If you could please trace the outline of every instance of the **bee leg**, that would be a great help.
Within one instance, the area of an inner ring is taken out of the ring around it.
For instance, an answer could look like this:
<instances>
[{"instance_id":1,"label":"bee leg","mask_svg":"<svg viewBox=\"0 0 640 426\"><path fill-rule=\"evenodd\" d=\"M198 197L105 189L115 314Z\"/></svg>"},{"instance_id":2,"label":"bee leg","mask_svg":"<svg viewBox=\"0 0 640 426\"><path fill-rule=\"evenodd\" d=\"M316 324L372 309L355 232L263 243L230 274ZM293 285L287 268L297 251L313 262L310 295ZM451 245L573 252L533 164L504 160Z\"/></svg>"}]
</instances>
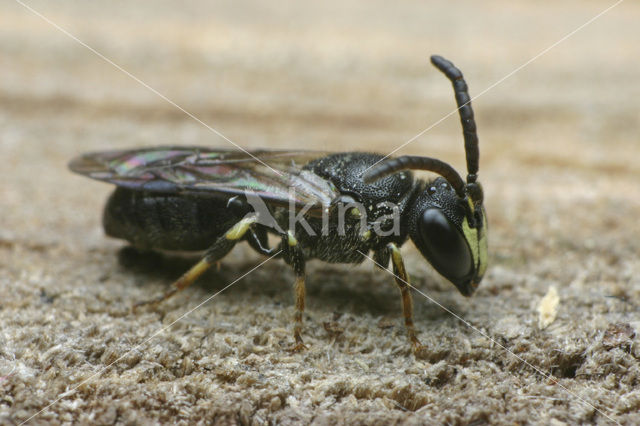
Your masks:
<instances>
[{"instance_id":1,"label":"bee leg","mask_svg":"<svg viewBox=\"0 0 640 426\"><path fill-rule=\"evenodd\" d=\"M384 270L388 267L391 255L390 249L386 248L382 249L374 252L373 258L375 265L379 268Z\"/></svg>"},{"instance_id":2,"label":"bee leg","mask_svg":"<svg viewBox=\"0 0 640 426\"><path fill-rule=\"evenodd\" d=\"M271 256L276 252L277 248L273 247L269 248L268 240L268 236L266 230L260 227L251 227L245 237L250 246L259 253L267 256Z\"/></svg>"},{"instance_id":3,"label":"bee leg","mask_svg":"<svg viewBox=\"0 0 640 426\"><path fill-rule=\"evenodd\" d=\"M305 305L305 261L302 252L298 246L298 242L291 231L288 231L287 235L283 236L281 245L283 252L285 261L293 267L296 278L294 285L295 297L295 303L296 311L294 317L294 334L295 344L290 351L298 352L308 348L306 347L301 336L302 328L303 316Z\"/></svg>"},{"instance_id":4,"label":"bee leg","mask_svg":"<svg viewBox=\"0 0 640 426\"><path fill-rule=\"evenodd\" d=\"M215 243L206 251L202 259L179 278L171 286L163 295L153 299L136 303L133 307L133 310L141 306L159 303L167 299L190 285L216 262L223 257L232 249L234 245L244 237L246 233L257 220L257 216L253 215L249 215L238 222L223 235L217 239Z\"/></svg>"},{"instance_id":5,"label":"bee leg","mask_svg":"<svg viewBox=\"0 0 640 426\"><path fill-rule=\"evenodd\" d=\"M414 352L418 352L422 346L416 335L413 319L413 305L409 282L409 276L405 268L401 253L396 244L391 243L387 247L391 255L391 259L393 264L393 269L395 277L395 281L400 290L401 294L405 326L407 330L409 339L412 345Z\"/></svg>"}]
</instances>

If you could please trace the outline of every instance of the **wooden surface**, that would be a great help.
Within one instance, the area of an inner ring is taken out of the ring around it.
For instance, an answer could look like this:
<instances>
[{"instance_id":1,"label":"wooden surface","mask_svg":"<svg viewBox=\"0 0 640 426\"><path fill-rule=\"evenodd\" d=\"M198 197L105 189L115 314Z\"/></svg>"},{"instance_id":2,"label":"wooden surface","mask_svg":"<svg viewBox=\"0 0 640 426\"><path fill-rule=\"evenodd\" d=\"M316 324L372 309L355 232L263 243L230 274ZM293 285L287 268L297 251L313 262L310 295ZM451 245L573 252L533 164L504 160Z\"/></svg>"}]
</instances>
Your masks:
<instances>
[{"instance_id":1,"label":"wooden surface","mask_svg":"<svg viewBox=\"0 0 640 426\"><path fill-rule=\"evenodd\" d=\"M640 342L617 323L639 330L640 276L640 62L638 52L640 4L627 0L533 61L528 62L614 3L599 1L567 1L560 4L496 0L485 2L404 2L398 5L380 1L277 2L28 2L29 6L171 101L175 106L15 1L0 4L0 352L0 423L21 423L66 392L79 386L31 422L127 423L216 421L230 423L425 423L632 423L640 406ZM123 244L103 236L99 214L111 187L70 174L65 163L84 151L165 144L231 147L229 143L178 108L176 104L244 148L295 148L389 152L429 128L399 152L438 157L464 170L462 139L456 114L430 128L455 108L450 85L427 61L436 52L462 68L471 90L481 141L481 172L490 224L491 265L477 295L467 300L433 271L409 243L403 248L408 269L417 288L474 326L470 327L415 292L416 329L429 351L417 359L410 353L401 321L399 297L389 274L371 268L311 263L304 336L311 349L304 354L290 355L293 275L282 262L269 262L152 340L145 340L261 262L261 257L240 246L223 262L221 270L207 275L195 287L154 310L130 315L131 303L157 295L190 265L189 260L168 258L161 267L147 259L121 264L116 253ZM552 285L560 297L555 322L540 331L536 307Z\"/></svg>"}]
</instances>

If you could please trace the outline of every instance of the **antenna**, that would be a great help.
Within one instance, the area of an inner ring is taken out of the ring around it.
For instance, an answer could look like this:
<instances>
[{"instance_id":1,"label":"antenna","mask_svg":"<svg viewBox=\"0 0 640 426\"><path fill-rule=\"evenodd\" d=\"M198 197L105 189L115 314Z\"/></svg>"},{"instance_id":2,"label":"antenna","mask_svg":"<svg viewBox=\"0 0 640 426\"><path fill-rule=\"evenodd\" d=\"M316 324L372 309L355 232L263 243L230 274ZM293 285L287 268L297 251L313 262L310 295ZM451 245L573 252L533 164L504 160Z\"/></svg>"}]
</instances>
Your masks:
<instances>
[{"instance_id":1,"label":"antenna","mask_svg":"<svg viewBox=\"0 0 640 426\"><path fill-rule=\"evenodd\" d=\"M464 198L468 195L476 202L482 202L483 197L480 184L476 182L479 163L479 151L475 120L467 85L460 70L449 61L438 55L432 55L431 60L432 64L447 76L452 83L463 130L467 167L467 181L466 186L460 175L448 164L440 160L428 157L412 156L405 156L387 159L374 166L363 176L364 181L368 183L402 170L411 169L431 171L441 175L449 182L460 197Z\"/></svg>"},{"instance_id":2,"label":"antenna","mask_svg":"<svg viewBox=\"0 0 640 426\"><path fill-rule=\"evenodd\" d=\"M464 137L467 167L467 183L472 183L476 182L479 165L479 152L477 131L470 97L468 93L468 87L465 81L462 73L454 64L442 57L434 54L431 58L431 63L442 72L443 72L452 83L460 117Z\"/></svg>"}]
</instances>

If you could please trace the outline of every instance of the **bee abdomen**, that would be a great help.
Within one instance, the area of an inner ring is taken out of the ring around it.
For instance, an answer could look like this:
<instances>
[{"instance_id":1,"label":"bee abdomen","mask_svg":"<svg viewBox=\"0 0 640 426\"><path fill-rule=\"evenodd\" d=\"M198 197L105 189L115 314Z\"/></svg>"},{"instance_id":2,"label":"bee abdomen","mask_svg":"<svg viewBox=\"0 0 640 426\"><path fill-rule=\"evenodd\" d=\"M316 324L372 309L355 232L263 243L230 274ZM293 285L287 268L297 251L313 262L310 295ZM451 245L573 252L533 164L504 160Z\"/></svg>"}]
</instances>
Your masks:
<instances>
[{"instance_id":1,"label":"bee abdomen","mask_svg":"<svg viewBox=\"0 0 640 426\"><path fill-rule=\"evenodd\" d=\"M234 223L238 220L233 212L226 208L226 199L207 197L182 196L178 194L151 193L118 187L111 195L105 207L103 218L103 223L106 234L112 237L123 239L128 241L137 248L148 249L198 251L206 249Z\"/></svg>"}]
</instances>

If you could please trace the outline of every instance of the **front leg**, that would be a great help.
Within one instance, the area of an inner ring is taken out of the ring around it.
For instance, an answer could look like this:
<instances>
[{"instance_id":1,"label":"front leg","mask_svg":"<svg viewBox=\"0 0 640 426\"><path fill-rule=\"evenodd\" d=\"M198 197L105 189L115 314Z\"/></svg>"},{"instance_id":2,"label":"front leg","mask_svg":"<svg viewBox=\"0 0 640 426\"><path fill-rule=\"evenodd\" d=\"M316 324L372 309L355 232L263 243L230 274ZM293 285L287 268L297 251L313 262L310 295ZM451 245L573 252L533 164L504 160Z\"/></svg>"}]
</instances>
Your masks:
<instances>
[{"instance_id":1,"label":"front leg","mask_svg":"<svg viewBox=\"0 0 640 426\"><path fill-rule=\"evenodd\" d=\"M296 278L294 286L295 296L295 303L296 311L294 317L294 334L295 344L292 348L292 351L300 351L307 348L301 336L303 316L305 305L305 259L296 239L290 230L288 233L282 237L281 247L285 261L293 268Z\"/></svg>"},{"instance_id":2,"label":"front leg","mask_svg":"<svg viewBox=\"0 0 640 426\"><path fill-rule=\"evenodd\" d=\"M405 323L409 339L412 345L414 352L417 352L422 346L416 335L413 319L413 306L412 297L410 291L409 276L406 271L401 253L396 244L392 243L387 245L387 250L390 254L393 265L393 270L395 278L395 281L401 293L402 304Z\"/></svg>"}]
</instances>

